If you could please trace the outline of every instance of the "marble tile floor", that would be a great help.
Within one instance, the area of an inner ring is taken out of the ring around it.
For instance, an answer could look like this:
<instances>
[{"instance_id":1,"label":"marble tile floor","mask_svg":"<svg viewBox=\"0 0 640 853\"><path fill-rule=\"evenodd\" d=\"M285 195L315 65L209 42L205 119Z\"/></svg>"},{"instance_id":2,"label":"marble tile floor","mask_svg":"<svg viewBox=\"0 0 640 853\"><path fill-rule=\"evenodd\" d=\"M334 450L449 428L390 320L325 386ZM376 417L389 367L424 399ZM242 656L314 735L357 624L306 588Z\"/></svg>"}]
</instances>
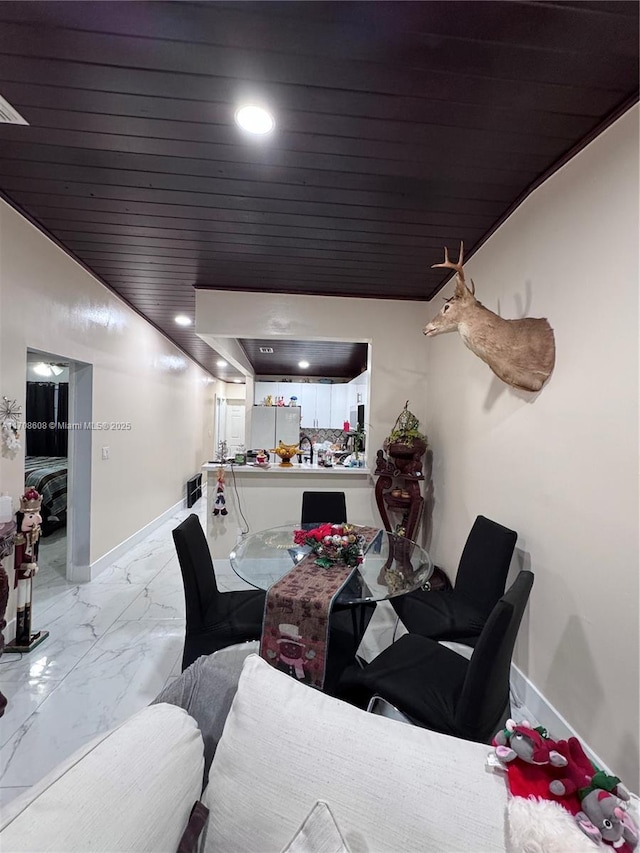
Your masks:
<instances>
[{"instance_id":1,"label":"marble tile floor","mask_svg":"<svg viewBox=\"0 0 640 853\"><path fill-rule=\"evenodd\" d=\"M3 655L0 659L0 688L9 701L0 723L0 806L17 796L85 742L148 704L167 682L179 674L184 635L184 602L181 577L170 531L191 511L184 510L171 518L89 584L71 584L51 564L34 591L33 628L49 630L50 637L29 655L17 656ZM231 588L236 581L230 567L215 566L223 587ZM46 555L48 536L42 543L42 556ZM204 500L199 513L206 512Z\"/></svg>"},{"instance_id":2,"label":"marble tile floor","mask_svg":"<svg viewBox=\"0 0 640 853\"><path fill-rule=\"evenodd\" d=\"M33 629L47 629L51 636L30 655L16 656L3 655L0 659L0 688L9 701L0 723L0 807L22 792L95 735L114 726L149 703L168 682L179 675L185 627L183 585L170 531L192 511L197 511L204 526L206 505L202 499L199 506L177 513L124 556L107 568L91 584L72 584L56 571L34 591ZM379 607L371 622L359 653L368 660L391 641L396 619L391 608ZM216 561L216 577L221 591L248 588L235 574L227 561Z\"/></svg>"},{"instance_id":3,"label":"marble tile floor","mask_svg":"<svg viewBox=\"0 0 640 853\"><path fill-rule=\"evenodd\" d=\"M40 538L38 561L39 570L34 579L34 600L38 601L40 607L44 606L46 602L57 598L69 590L74 585L66 580L67 546L66 527L56 530L48 536Z\"/></svg>"}]
</instances>

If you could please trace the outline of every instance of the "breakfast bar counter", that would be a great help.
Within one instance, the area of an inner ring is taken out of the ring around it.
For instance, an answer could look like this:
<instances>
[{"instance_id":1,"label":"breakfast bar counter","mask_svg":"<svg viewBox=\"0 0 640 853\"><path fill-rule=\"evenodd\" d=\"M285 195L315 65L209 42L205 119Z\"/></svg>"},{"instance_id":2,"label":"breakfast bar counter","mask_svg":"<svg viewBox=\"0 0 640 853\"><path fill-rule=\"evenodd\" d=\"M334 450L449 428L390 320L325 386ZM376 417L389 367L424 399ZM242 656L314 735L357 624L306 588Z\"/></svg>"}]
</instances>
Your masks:
<instances>
[{"instance_id":1,"label":"breakfast bar counter","mask_svg":"<svg viewBox=\"0 0 640 853\"><path fill-rule=\"evenodd\" d=\"M360 524L378 525L379 517L375 502L373 478L369 467L355 468L336 466L327 468L307 463L294 463L289 467L282 466L276 461L266 468L250 465L207 463L202 468L207 484L207 536L214 561L228 558L240 535L286 524L300 524L303 491L341 491L345 493L349 520ZM223 495L225 514L221 514L218 481L220 469L224 472Z\"/></svg>"}]
</instances>

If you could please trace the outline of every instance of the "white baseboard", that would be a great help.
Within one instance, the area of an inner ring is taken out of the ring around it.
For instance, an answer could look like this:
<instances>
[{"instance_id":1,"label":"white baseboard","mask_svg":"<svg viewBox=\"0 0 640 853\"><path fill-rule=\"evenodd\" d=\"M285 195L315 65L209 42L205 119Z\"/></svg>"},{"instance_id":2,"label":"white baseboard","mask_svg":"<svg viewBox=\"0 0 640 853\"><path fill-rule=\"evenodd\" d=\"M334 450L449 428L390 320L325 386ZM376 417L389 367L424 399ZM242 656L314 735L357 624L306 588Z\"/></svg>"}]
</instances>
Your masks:
<instances>
[{"instance_id":1,"label":"white baseboard","mask_svg":"<svg viewBox=\"0 0 640 853\"><path fill-rule=\"evenodd\" d=\"M540 724L547 728L552 738L556 740L565 739L573 736L579 739L589 759L606 772L612 774L611 770L601 758L592 750L584 739L534 685L514 663L511 667L511 677L513 686L522 702Z\"/></svg>"},{"instance_id":2,"label":"white baseboard","mask_svg":"<svg viewBox=\"0 0 640 853\"><path fill-rule=\"evenodd\" d=\"M182 499L128 538L86 567L74 566L72 570L73 574L72 581L83 582L92 580L113 563L126 554L136 545L178 512L186 508L186 500Z\"/></svg>"}]
</instances>

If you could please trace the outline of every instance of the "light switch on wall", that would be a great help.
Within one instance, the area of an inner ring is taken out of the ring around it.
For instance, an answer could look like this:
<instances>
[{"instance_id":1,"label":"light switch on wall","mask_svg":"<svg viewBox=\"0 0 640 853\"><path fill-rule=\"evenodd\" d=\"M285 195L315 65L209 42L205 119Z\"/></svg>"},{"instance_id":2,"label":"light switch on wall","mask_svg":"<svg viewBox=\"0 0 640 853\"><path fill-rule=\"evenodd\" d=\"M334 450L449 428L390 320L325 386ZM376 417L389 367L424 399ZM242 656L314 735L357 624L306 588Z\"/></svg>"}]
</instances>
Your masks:
<instances>
[{"instance_id":1,"label":"light switch on wall","mask_svg":"<svg viewBox=\"0 0 640 853\"><path fill-rule=\"evenodd\" d=\"M110 458L110 449L108 446L104 446L103 448L102 446L102 460L109 460Z\"/></svg>"}]
</instances>

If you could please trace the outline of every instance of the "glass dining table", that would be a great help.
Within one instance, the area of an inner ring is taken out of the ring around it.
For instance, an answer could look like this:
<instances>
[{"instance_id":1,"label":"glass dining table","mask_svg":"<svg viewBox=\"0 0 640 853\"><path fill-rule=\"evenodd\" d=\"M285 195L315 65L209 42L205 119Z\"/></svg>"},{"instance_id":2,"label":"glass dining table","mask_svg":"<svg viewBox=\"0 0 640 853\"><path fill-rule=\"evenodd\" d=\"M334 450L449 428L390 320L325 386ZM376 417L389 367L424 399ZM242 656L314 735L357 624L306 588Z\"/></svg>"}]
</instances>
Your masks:
<instances>
[{"instance_id":1,"label":"glass dining table","mask_svg":"<svg viewBox=\"0 0 640 853\"><path fill-rule=\"evenodd\" d=\"M365 549L363 562L354 569L337 595L333 605L355 605L386 600L422 588L429 589L429 580L433 572L433 564L426 550L416 543L394 533L380 529ZM294 544L294 531L300 526L291 524L272 528L245 535L236 545L230 556L231 566L238 576L256 588L266 590L288 573L310 553L310 546Z\"/></svg>"},{"instance_id":2,"label":"glass dining table","mask_svg":"<svg viewBox=\"0 0 640 853\"><path fill-rule=\"evenodd\" d=\"M433 565L428 553L417 543L385 530L361 526L360 531L365 537L362 562L353 568L335 572L337 586L333 586L333 569L309 562L310 546L294 544L294 532L300 526L291 524L244 535L230 555L231 566L238 576L256 588L268 590L261 646L261 655L290 674L334 695L342 672L351 663L360 662L357 652L377 603L422 588L428 589ZM316 594L326 583L330 588L328 593ZM317 573L328 572L326 580ZM319 627L327 624L328 634ZM303 575L297 575L295 571L298 566Z\"/></svg>"}]
</instances>

